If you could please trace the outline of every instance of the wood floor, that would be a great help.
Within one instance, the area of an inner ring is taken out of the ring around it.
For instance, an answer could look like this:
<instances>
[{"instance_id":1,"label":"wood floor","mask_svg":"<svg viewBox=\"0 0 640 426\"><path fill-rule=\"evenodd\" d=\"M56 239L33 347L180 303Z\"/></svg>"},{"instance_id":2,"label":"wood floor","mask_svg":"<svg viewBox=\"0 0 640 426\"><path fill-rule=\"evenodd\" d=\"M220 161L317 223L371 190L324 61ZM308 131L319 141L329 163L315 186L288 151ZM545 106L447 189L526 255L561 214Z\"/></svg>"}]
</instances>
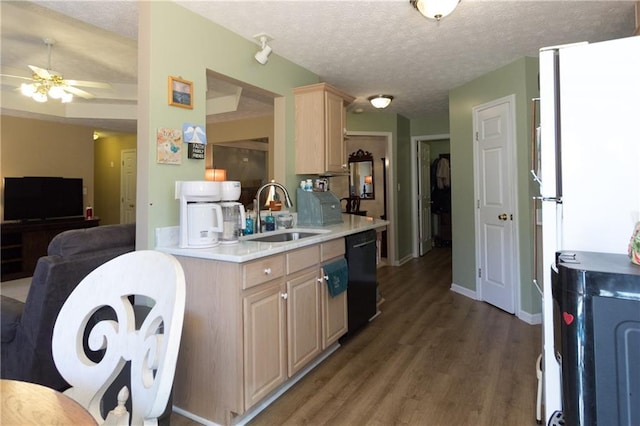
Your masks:
<instances>
[{"instance_id":1,"label":"wood floor","mask_svg":"<svg viewBox=\"0 0 640 426\"><path fill-rule=\"evenodd\" d=\"M425 256L411 261L400 267L383 267L378 270L380 289L385 301L381 307L382 314L253 420L249 425L474 425L535 425L535 408L536 386L535 362L541 347L541 327L528 325L515 317L485 303L472 300L451 291L451 249L436 248ZM171 420L174 425L184 426L196 424L174 413Z\"/></svg>"}]
</instances>

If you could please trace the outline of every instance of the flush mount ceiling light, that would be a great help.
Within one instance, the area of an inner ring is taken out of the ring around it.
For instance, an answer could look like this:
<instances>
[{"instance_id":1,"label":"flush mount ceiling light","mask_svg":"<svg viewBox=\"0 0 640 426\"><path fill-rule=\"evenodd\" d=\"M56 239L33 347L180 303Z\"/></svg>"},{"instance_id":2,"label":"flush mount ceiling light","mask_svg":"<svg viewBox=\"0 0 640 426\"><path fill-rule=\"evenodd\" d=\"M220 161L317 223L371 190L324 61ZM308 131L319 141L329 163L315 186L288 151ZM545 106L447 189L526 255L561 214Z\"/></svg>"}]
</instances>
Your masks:
<instances>
[{"instance_id":1,"label":"flush mount ceiling light","mask_svg":"<svg viewBox=\"0 0 640 426\"><path fill-rule=\"evenodd\" d=\"M389 106L389 105L393 99L393 96L387 95L375 95L377 96L372 96L368 98L368 99L372 106L379 109L383 109Z\"/></svg>"},{"instance_id":2,"label":"flush mount ceiling light","mask_svg":"<svg viewBox=\"0 0 640 426\"><path fill-rule=\"evenodd\" d=\"M261 50L254 55L255 60L264 66L268 61L268 57L272 52L272 48L266 44L274 38L265 33L255 34L254 38L260 42L261 46Z\"/></svg>"},{"instance_id":3,"label":"flush mount ceiling light","mask_svg":"<svg viewBox=\"0 0 640 426\"><path fill-rule=\"evenodd\" d=\"M460 0L409 0L412 5L423 15L428 18L438 21L450 14L455 10Z\"/></svg>"}]
</instances>

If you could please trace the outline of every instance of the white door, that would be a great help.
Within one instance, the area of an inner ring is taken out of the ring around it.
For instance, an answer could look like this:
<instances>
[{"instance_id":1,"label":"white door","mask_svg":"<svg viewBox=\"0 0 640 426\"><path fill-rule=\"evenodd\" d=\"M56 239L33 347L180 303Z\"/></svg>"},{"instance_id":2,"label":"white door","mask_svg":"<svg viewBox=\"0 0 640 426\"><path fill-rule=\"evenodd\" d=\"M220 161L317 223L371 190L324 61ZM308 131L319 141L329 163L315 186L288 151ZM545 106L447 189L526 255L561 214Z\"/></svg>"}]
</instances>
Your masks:
<instances>
[{"instance_id":1,"label":"white door","mask_svg":"<svg viewBox=\"0 0 640 426\"><path fill-rule=\"evenodd\" d=\"M513 97L509 97L495 102L474 108L474 129L476 146L474 150L476 169L475 173L477 197L476 233L478 244L478 280L481 299L510 313L515 313L515 284L514 273L517 256L515 252L517 248L514 242L514 214L512 188L516 178L511 165L512 159L511 148L514 142L513 115L512 110L514 103Z\"/></svg>"},{"instance_id":2,"label":"white door","mask_svg":"<svg viewBox=\"0 0 640 426\"><path fill-rule=\"evenodd\" d=\"M419 193L418 195L419 199L418 207L419 211L419 255L422 256L432 249L431 206L431 185L430 176L431 172L430 161L430 145L425 141L418 142L418 179L419 185L418 189Z\"/></svg>"},{"instance_id":3,"label":"white door","mask_svg":"<svg viewBox=\"0 0 640 426\"><path fill-rule=\"evenodd\" d=\"M136 219L136 150L123 150L121 153L121 181L120 196L121 200L120 209L120 223L124 224L129 223L135 223Z\"/></svg>"}]
</instances>

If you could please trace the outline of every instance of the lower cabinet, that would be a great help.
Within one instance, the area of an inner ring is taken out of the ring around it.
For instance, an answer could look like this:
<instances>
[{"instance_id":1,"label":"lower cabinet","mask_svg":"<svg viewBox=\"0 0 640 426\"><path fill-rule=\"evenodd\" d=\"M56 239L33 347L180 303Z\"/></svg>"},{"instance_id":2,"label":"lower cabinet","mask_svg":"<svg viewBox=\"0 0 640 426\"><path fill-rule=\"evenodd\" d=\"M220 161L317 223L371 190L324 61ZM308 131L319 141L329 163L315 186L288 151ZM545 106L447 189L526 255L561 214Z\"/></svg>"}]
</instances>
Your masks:
<instances>
[{"instance_id":1,"label":"lower cabinet","mask_svg":"<svg viewBox=\"0 0 640 426\"><path fill-rule=\"evenodd\" d=\"M296 278L287 281L287 317L288 351L288 373L290 378L309 362L319 355L323 349L321 341L321 317L322 313L321 286L319 282L319 272L317 268L312 268Z\"/></svg>"},{"instance_id":2,"label":"lower cabinet","mask_svg":"<svg viewBox=\"0 0 640 426\"><path fill-rule=\"evenodd\" d=\"M185 271L187 286L187 299L182 339L174 385L174 405L186 411L218 424L230 424L302 370L347 332L347 306L346 291L334 298L329 295L321 264L344 255L344 239L340 239L306 247L240 264L185 257L178 257Z\"/></svg>"},{"instance_id":3,"label":"lower cabinet","mask_svg":"<svg viewBox=\"0 0 640 426\"><path fill-rule=\"evenodd\" d=\"M287 379L286 362L285 312L283 300L286 295L280 282L266 284L260 287L260 290L244 297L243 301L244 339L244 369L245 373L244 382L245 409L249 408L280 385Z\"/></svg>"}]
</instances>

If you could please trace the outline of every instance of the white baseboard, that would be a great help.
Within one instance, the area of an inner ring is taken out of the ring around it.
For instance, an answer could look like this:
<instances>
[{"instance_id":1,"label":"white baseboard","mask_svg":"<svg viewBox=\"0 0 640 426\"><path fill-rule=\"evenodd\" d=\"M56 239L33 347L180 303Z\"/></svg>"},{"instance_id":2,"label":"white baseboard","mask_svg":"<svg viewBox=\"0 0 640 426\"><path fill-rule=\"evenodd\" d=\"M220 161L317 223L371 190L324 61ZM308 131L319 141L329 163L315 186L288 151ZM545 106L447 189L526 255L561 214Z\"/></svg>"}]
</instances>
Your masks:
<instances>
[{"instance_id":1,"label":"white baseboard","mask_svg":"<svg viewBox=\"0 0 640 426\"><path fill-rule=\"evenodd\" d=\"M476 291L468 289L468 288L452 283L451 288L451 290L457 293L470 298L474 300L478 300Z\"/></svg>"},{"instance_id":2,"label":"white baseboard","mask_svg":"<svg viewBox=\"0 0 640 426\"><path fill-rule=\"evenodd\" d=\"M531 314L527 312L523 311L519 311L516 316L521 320L527 323L532 325L536 325L541 324L542 320L542 313L535 314ZM452 283L451 287L451 291L455 292L462 295L474 300L478 300L476 291L471 290L465 287Z\"/></svg>"},{"instance_id":3,"label":"white baseboard","mask_svg":"<svg viewBox=\"0 0 640 426\"><path fill-rule=\"evenodd\" d=\"M520 311L517 316L518 318L527 323L531 325L537 325L542 323L542 313L532 314L524 311Z\"/></svg>"},{"instance_id":4,"label":"white baseboard","mask_svg":"<svg viewBox=\"0 0 640 426\"><path fill-rule=\"evenodd\" d=\"M393 265L396 266L400 266L409 261L413 259L413 256L410 254L400 259Z\"/></svg>"}]
</instances>

